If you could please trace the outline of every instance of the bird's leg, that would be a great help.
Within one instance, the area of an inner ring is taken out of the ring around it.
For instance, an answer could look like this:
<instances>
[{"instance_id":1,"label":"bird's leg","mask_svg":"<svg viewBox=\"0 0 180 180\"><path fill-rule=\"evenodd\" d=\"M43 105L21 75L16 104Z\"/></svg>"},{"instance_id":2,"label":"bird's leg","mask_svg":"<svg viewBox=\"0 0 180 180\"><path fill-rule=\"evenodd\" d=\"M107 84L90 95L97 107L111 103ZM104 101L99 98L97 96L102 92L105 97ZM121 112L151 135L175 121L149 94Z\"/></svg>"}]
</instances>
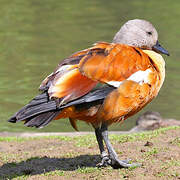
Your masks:
<instances>
[{"instance_id":1,"label":"bird's leg","mask_svg":"<svg viewBox=\"0 0 180 180\"><path fill-rule=\"evenodd\" d=\"M95 128L95 133L98 144L100 150L101 156L101 162L96 166L101 167L105 167L109 165L110 165L110 160L108 155L104 148L103 140L101 130L98 126L98 128Z\"/></svg>"},{"instance_id":2,"label":"bird's leg","mask_svg":"<svg viewBox=\"0 0 180 180\"><path fill-rule=\"evenodd\" d=\"M131 160L119 160L117 155L110 142L108 138L108 129L106 124L104 122L101 127L101 132L102 138L104 141L106 145L108 151L109 157L110 161L111 159L109 166L110 164L113 168L117 169L115 168L124 168L133 167L140 166L140 164L133 163L131 164L128 162Z\"/></svg>"}]
</instances>

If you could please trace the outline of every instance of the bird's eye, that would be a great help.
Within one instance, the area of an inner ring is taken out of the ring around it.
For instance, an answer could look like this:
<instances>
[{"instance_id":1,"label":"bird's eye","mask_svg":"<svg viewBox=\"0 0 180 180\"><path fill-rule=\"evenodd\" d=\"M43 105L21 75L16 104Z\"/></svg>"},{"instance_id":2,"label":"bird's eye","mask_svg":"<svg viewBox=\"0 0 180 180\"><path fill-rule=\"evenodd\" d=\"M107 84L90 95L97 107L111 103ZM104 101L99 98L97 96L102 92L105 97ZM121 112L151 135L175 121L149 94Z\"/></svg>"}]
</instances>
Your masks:
<instances>
[{"instance_id":1,"label":"bird's eye","mask_svg":"<svg viewBox=\"0 0 180 180\"><path fill-rule=\"evenodd\" d=\"M152 35L152 33L153 32L150 31L146 32L148 35Z\"/></svg>"}]
</instances>

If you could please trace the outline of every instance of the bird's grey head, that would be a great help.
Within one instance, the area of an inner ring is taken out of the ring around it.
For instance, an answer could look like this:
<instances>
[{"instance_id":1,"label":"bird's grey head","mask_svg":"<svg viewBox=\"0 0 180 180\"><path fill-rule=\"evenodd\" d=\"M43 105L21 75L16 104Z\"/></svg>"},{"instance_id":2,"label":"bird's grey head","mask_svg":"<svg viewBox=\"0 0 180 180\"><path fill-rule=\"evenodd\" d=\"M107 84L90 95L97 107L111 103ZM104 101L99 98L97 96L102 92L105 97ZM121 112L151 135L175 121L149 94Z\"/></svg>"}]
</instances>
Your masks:
<instances>
[{"instance_id":1,"label":"bird's grey head","mask_svg":"<svg viewBox=\"0 0 180 180\"><path fill-rule=\"evenodd\" d=\"M133 19L135 20L130 20L125 23L116 34L113 39L113 43L126 44L132 46L138 47L144 49L152 49L156 51L164 54L169 55L167 51L159 45L158 40L158 34L154 26L149 22L145 20L137 19Z\"/></svg>"},{"instance_id":2,"label":"bird's grey head","mask_svg":"<svg viewBox=\"0 0 180 180\"><path fill-rule=\"evenodd\" d=\"M123 25L117 33L114 38L113 41L115 43L127 44L128 45L143 48L152 49L152 48L156 43L158 39L158 34L156 30L152 24L146 20L134 19L135 20L130 20Z\"/></svg>"}]
</instances>

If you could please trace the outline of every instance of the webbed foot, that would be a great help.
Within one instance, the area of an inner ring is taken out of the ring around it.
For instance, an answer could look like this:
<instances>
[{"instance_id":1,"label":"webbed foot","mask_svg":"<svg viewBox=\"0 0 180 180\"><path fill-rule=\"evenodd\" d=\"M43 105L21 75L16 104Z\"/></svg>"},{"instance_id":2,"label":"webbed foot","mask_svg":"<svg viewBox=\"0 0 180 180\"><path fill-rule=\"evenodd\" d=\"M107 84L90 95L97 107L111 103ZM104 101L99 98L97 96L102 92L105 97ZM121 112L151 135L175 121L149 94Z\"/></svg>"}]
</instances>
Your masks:
<instances>
[{"instance_id":1,"label":"webbed foot","mask_svg":"<svg viewBox=\"0 0 180 180\"><path fill-rule=\"evenodd\" d=\"M115 169L122 168L129 168L138 167L142 165L138 163L131 163L131 159L126 160L112 159L111 160L111 164L108 164Z\"/></svg>"}]
</instances>

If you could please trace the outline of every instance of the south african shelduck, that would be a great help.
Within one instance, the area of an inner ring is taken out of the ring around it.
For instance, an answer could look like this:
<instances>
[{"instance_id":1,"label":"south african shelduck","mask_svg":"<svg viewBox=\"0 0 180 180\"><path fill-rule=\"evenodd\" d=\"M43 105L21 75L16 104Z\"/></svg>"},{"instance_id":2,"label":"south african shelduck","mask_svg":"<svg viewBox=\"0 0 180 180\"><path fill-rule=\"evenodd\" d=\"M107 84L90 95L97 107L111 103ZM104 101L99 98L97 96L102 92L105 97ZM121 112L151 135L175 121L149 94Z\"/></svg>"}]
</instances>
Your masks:
<instances>
[{"instance_id":1,"label":"south african shelduck","mask_svg":"<svg viewBox=\"0 0 180 180\"><path fill-rule=\"evenodd\" d=\"M75 53L61 62L53 73L48 76L42 83L40 87L41 94L37 96L28 104L12 116L8 121L13 123L24 120L24 124L29 127L35 127L40 128L45 126L55 119L69 118L71 124L77 131L76 121L81 120L91 124L94 128L102 159L98 166L105 166L110 165L114 168L131 167L136 166L139 164L131 163L127 160L119 160L117 155L108 138L108 126L113 123L122 122L139 111L155 97L156 97L163 83L165 76L165 63L160 53L169 55L168 51L161 47L158 41L158 33L151 23L145 20L135 19L125 23L117 33L113 39L112 43L102 42L98 42L92 47ZM107 153L104 147L104 142L107 148Z\"/></svg>"}]
</instances>

